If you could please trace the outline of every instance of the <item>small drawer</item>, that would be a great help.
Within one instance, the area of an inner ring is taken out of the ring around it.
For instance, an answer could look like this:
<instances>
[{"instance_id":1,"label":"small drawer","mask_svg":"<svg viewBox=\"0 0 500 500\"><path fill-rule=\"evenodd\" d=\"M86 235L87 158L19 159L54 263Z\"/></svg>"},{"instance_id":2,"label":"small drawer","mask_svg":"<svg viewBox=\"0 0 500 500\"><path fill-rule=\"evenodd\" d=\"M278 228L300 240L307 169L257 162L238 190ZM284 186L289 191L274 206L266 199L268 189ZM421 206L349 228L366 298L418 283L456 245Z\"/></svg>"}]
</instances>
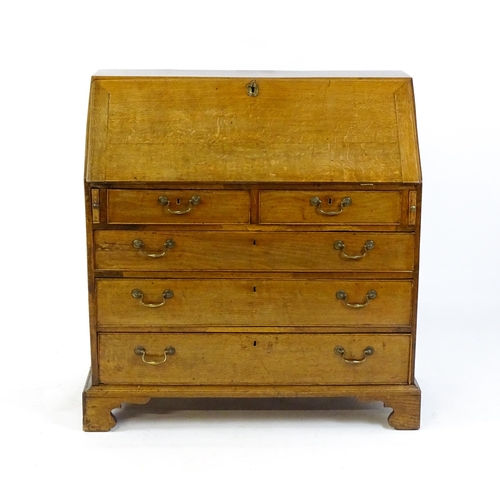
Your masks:
<instances>
[{"instance_id":1,"label":"small drawer","mask_svg":"<svg viewBox=\"0 0 500 500\"><path fill-rule=\"evenodd\" d=\"M192 232L170 230L154 231L100 230L95 232L95 269L105 270L180 271L214 270L225 271L339 271L374 272L412 272L414 264L414 234L397 232L305 232L200 231Z\"/></svg>"},{"instance_id":2,"label":"small drawer","mask_svg":"<svg viewBox=\"0 0 500 500\"><path fill-rule=\"evenodd\" d=\"M402 334L169 334L118 334L99 334L99 379L102 384L177 385L345 385L368 384L408 384L411 336Z\"/></svg>"},{"instance_id":3,"label":"small drawer","mask_svg":"<svg viewBox=\"0 0 500 500\"><path fill-rule=\"evenodd\" d=\"M399 224L401 215L401 193L396 191L272 191L262 190L260 194L260 222L264 224L318 224L347 225L357 224L388 225Z\"/></svg>"},{"instance_id":4,"label":"small drawer","mask_svg":"<svg viewBox=\"0 0 500 500\"><path fill-rule=\"evenodd\" d=\"M296 279L291 280L251 279L201 279L97 279L97 319L99 327L120 327L149 328L167 326L330 326L409 327L411 319L412 293L412 280L320 280Z\"/></svg>"},{"instance_id":5,"label":"small drawer","mask_svg":"<svg viewBox=\"0 0 500 500\"><path fill-rule=\"evenodd\" d=\"M110 189L108 193L108 223L113 224L209 224L232 223L248 223L250 219L250 196L248 191L226 190L144 190Z\"/></svg>"}]
</instances>

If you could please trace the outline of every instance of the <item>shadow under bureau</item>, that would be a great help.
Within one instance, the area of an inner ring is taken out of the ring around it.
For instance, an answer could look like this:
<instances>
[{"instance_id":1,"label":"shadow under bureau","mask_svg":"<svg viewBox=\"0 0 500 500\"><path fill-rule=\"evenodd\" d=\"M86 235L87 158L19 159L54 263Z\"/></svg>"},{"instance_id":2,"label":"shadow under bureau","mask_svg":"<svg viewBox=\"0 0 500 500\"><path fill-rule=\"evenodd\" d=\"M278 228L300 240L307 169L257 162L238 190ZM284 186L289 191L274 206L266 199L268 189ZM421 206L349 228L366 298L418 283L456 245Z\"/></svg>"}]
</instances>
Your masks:
<instances>
[{"instance_id":1,"label":"shadow under bureau","mask_svg":"<svg viewBox=\"0 0 500 500\"><path fill-rule=\"evenodd\" d=\"M420 420L420 390L414 378L421 195L421 182L412 81L405 73L316 73L244 72L190 73L158 72L101 72L92 77L87 134L85 185L87 224L91 358L91 369L83 395L83 428L88 431L107 431L117 423L111 411L124 403L146 403L150 398L333 397L339 396L381 401L393 409L388 422L397 429L418 429Z\"/></svg>"}]
</instances>

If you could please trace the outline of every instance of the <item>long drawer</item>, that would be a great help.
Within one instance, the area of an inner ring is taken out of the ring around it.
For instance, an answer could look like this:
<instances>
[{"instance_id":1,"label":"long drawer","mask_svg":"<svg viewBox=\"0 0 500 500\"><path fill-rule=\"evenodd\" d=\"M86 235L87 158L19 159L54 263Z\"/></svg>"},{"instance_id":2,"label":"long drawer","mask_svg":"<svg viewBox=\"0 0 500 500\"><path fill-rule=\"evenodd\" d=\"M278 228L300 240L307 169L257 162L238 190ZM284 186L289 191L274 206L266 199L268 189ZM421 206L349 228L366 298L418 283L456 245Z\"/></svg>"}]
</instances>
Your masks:
<instances>
[{"instance_id":1,"label":"long drawer","mask_svg":"<svg viewBox=\"0 0 500 500\"><path fill-rule=\"evenodd\" d=\"M103 230L95 232L95 261L97 270L147 270L151 271L178 270L241 270L274 271L368 271L376 272L412 271L414 263L414 234L405 233L295 232L251 232L198 231L194 232L178 231L142 231Z\"/></svg>"},{"instance_id":2,"label":"long drawer","mask_svg":"<svg viewBox=\"0 0 500 500\"><path fill-rule=\"evenodd\" d=\"M411 320L412 280L321 280L217 279L165 279L157 280L135 279L98 279L97 284L97 319L99 327L134 327L146 329L156 326L204 326L299 326L358 325L384 327L409 326Z\"/></svg>"},{"instance_id":3,"label":"long drawer","mask_svg":"<svg viewBox=\"0 0 500 500\"><path fill-rule=\"evenodd\" d=\"M212 384L243 385L273 385L306 384L310 385L365 384L399 384L408 383L411 335L381 334L294 334L141 334L99 334L99 379L101 383L114 384L208 385Z\"/></svg>"}]
</instances>

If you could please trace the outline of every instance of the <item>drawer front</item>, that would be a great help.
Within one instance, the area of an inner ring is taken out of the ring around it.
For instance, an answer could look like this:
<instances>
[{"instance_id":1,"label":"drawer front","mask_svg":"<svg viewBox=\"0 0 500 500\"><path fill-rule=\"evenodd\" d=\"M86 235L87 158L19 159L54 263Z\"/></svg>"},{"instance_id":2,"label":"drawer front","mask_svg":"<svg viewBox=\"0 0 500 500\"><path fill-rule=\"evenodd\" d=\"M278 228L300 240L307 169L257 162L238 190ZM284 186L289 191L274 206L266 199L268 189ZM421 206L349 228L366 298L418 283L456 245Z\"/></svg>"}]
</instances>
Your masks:
<instances>
[{"instance_id":1,"label":"drawer front","mask_svg":"<svg viewBox=\"0 0 500 500\"><path fill-rule=\"evenodd\" d=\"M307 224L330 224L334 225L351 224L371 224L378 225L399 223L401 214L401 194L397 191L265 191L260 192L260 223Z\"/></svg>"},{"instance_id":2,"label":"drawer front","mask_svg":"<svg viewBox=\"0 0 500 500\"><path fill-rule=\"evenodd\" d=\"M133 327L148 328L166 326L330 326L358 325L392 327L399 326L406 327L410 325L412 298L412 282L408 280L282 280L249 279L243 280L215 279L183 279L161 280L129 279L98 279L97 283L98 327Z\"/></svg>"},{"instance_id":3,"label":"drawer front","mask_svg":"<svg viewBox=\"0 0 500 500\"><path fill-rule=\"evenodd\" d=\"M408 383L410 348L410 335L388 334L219 334L119 334L99 334L99 378L101 383L109 384L214 385L276 385L305 384L310 385L399 384Z\"/></svg>"},{"instance_id":4,"label":"drawer front","mask_svg":"<svg viewBox=\"0 0 500 500\"><path fill-rule=\"evenodd\" d=\"M151 271L174 270L244 270L267 271L412 271L414 260L414 235L405 233L355 233L341 232L331 233L309 232L236 232L206 231L193 232L169 231L131 231L108 230L95 232L95 261L97 270L138 270Z\"/></svg>"},{"instance_id":5,"label":"drawer front","mask_svg":"<svg viewBox=\"0 0 500 500\"><path fill-rule=\"evenodd\" d=\"M108 191L108 223L119 224L187 224L248 223L250 219L250 196L248 191L223 190L131 190L112 189Z\"/></svg>"}]
</instances>

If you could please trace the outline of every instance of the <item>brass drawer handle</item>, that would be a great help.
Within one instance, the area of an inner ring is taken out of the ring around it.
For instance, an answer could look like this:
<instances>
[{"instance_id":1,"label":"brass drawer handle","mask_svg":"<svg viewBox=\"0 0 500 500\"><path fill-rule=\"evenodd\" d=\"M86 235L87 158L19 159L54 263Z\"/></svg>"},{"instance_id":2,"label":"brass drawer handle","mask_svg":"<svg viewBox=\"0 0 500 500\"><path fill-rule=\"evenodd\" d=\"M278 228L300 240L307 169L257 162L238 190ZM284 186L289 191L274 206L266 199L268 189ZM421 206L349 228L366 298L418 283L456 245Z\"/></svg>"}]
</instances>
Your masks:
<instances>
[{"instance_id":1,"label":"brass drawer handle","mask_svg":"<svg viewBox=\"0 0 500 500\"><path fill-rule=\"evenodd\" d=\"M158 258L163 257L166 253L167 249L172 249L175 245L175 241L172 239L167 239L164 244L165 250L157 252L151 253L145 251L145 245L142 240L138 239L134 239L132 243L134 248L140 250L142 254L148 257L153 258Z\"/></svg>"},{"instance_id":2,"label":"brass drawer handle","mask_svg":"<svg viewBox=\"0 0 500 500\"><path fill-rule=\"evenodd\" d=\"M346 259L357 260L362 258L366 256L369 250L371 250L374 248L375 244L373 240L367 240L364 245L361 254L357 255L349 255L344 252L345 246L344 242L340 240L334 242L334 247L335 249L340 251L341 256Z\"/></svg>"},{"instance_id":3,"label":"brass drawer handle","mask_svg":"<svg viewBox=\"0 0 500 500\"><path fill-rule=\"evenodd\" d=\"M336 299L343 300L346 306L354 308L363 308L367 306L369 302L377 297L377 292L374 290L369 290L366 295L366 301L363 303L349 303L347 294L344 290L340 290L336 292Z\"/></svg>"},{"instance_id":4,"label":"brass drawer handle","mask_svg":"<svg viewBox=\"0 0 500 500\"><path fill-rule=\"evenodd\" d=\"M145 348L140 346L138 346L134 349L134 353L139 356L141 356L142 362L143 362L150 365L158 365L162 364L167 360L167 356L174 355L176 351L174 347L170 346L166 348L165 349L163 353L163 360L159 361L146 361L145 357L147 353Z\"/></svg>"},{"instance_id":5,"label":"brass drawer handle","mask_svg":"<svg viewBox=\"0 0 500 500\"><path fill-rule=\"evenodd\" d=\"M322 202L320 198L315 196L310 199L311 205L316 207L316 211L320 214L324 215L333 216L341 214L343 212L344 208L350 206L352 203L352 199L349 197L344 197L340 204L340 209L337 211L324 211L321 207Z\"/></svg>"},{"instance_id":6,"label":"brass drawer handle","mask_svg":"<svg viewBox=\"0 0 500 500\"><path fill-rule=\"evenodd\" d=\"M173 290L168 289L164 291L162 295L163 301L159 303L147 303L143 302L144 294L140 289L135 289L131 291L132 298L140 300L140 305L151 308L155 308L163 306L166 302L166 300L172 298L174 294Z\"/></svg>"},{"instance_id":7,"label":"brass drawer handle","mask_svg":"<svg viewBox=\"0 0 500 500\"><path fill-rule=\"evenodd\" d=\"M345 349L341 346L336 346L334 349L335 354L337 354L341 356L343 361L347 363L354 364L359 364L364 363L369 356L373 355L375 351L373 347L369 346L364 349L363 353L364 355L362 359L351 359L345 358Z\"/></svg>"},{"instance_id":8,"label":"brass drawer handle","mask_svg":"<svg viewBox=\"0 0 500 500\"><path fill-rule=\"evenodd\" d=\"M194 206L199 205L201 201L201 197L197 195L193 195L189 200L189 207L185 210L172 210L170 207L170 200L165 196L159 196L158 203L163 206L166 206L169 213L177 215L187 214L192 210Z\"/></svg>"}]
</instances>

